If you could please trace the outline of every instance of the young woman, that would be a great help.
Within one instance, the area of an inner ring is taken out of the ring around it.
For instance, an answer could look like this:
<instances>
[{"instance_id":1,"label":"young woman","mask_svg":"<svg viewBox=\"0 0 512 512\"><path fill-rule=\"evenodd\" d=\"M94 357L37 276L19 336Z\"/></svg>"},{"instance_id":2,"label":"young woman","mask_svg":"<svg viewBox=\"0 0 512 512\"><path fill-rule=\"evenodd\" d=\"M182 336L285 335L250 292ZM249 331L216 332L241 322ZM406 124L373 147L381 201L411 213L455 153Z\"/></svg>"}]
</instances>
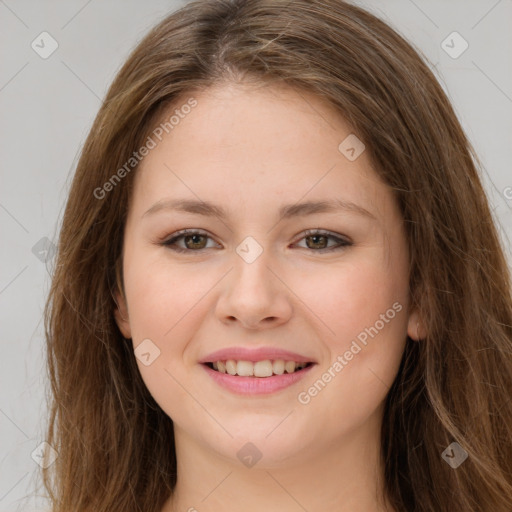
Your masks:
<instances>
[{"instance_id":1,"label":"young woman","mask_svg":"<svg viewBox=\"0 0 512 512\"><path fill-rule=\"evenodd\" d=\"M48 440L59 456L43 473L54 512L149 512L255 510L347 512L476 511L510 512L512 508L512 309L510 275L477 170L477 159L443 91L415 50L386 24L364 10L339 0L215 0L189 3L155 27L128 58L108 92L83 149L63 219L56 270L46 309L48 361L52 395Z\"/></svg>"}]
</instances>

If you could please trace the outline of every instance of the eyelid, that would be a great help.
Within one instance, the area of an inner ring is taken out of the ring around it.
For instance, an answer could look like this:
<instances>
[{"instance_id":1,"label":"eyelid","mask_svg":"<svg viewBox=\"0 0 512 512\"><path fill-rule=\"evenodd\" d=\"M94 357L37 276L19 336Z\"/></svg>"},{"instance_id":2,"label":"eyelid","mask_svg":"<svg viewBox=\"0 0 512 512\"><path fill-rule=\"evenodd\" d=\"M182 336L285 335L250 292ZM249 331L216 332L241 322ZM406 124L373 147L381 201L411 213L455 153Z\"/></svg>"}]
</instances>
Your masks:
<instances>
[{"instance_id":1,"label":"eyelid","mask_svg":"<svg viewBox=\"0 0 512 512\"><path fill-rule=\"evenodd\" d=\"M315 235L326 236L336 239L341 242L352 243L350 239L345 235L320 228L311 228L301 232L299 240L307 236L311 236Z\"/></svg>"},{"instance_id":2,"label":"eyelid","mask_svg":"<svg viewBox=\"0 0 512 512\"><path fill-rule=\"evenodd\" d=\"M341 250L349 246L353 245L353 243L349 238L344 235L319 228L312 228L301 232L299 238L293 243L295 244L309 236L324 236L334 240L338 243L334 246L321 249L300 248L309 251L307 252L327 253L332 251ZM184 249L175 245L176 241L181 239L186 236L197 235L204 236L215 241L213 237L207 232L201 229L187 228L174 233L169 237L167 237L158 243L178 253L201 253L210 248L204 248L196 250Z\"/></svg>"},{"instance_id":3,"label":"eyelid","mask_svg":"<svg viewBox=\"0 0 512 512\"><path fill-rule=\"evenodd\" d=\"M171 247L178 240L186 236L196 235L195 234L204 236L213 240L215 239L207 232L200 229L196 229L188 228L186 229L180 230L163 239L159 244L167 247L176 252L186 253L184 252L193 253L199 253L204 252L205 248L197 250L184 249L180 247Z\"/></svg>"},{"instance_id":4,"label":"eyelid","mask_svg":"<svg viewBox=\"0 0 512 512\"><path fill-rule=\"evenodd\" d=\"M349 238L344 235L320 228L314 228L303 231L300 235L300 237L294 244L309 236L324 236L328 238L333 239L338 243L334 246L316 250L307 248L301 248L313 253L319 253L321 254L330 252L339 251L349 246L353 245L353 243Z\"/></svg>"}]
</instances>

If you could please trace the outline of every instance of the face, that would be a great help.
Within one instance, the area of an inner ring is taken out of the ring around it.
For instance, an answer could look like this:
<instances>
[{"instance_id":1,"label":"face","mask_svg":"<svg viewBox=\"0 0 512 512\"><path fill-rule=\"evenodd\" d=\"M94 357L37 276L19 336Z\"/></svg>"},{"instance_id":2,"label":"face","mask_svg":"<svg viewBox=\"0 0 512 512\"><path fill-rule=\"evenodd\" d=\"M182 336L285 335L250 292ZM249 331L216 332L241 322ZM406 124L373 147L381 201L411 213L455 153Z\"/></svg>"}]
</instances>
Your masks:
<instances>
[{"instance_id":1,"label":"face","mask_svg":"<svg viewBox=\"0 0 512 512\"><path fill-rule=\"evenodd\" d=\"M397 373L407 335L417 337L415 316L408 309L408 251L400 215L390 189L378 179L366 152L353 137L341 144L352 132L350 126L318 97L283 87L254 87L224 84L193 95L196 103L145 157L137 171L126 227L123 254L124 298L118 293L116 320L125 338L132 338L140 373L153 397L174 422L175 432L211 453L238 463L237 451L249 441L256 446L268 467L310 456L350 437L381 415L383 401ZM231 372L256 372L257 376L239 376L221 372L226 365ZM308 363L304 369L293 372L292 362ZM305 203L333 203L333 207L312 206ZM188 207L176 208L178 201L188 201Z\"/></svg>"}]
</instances>

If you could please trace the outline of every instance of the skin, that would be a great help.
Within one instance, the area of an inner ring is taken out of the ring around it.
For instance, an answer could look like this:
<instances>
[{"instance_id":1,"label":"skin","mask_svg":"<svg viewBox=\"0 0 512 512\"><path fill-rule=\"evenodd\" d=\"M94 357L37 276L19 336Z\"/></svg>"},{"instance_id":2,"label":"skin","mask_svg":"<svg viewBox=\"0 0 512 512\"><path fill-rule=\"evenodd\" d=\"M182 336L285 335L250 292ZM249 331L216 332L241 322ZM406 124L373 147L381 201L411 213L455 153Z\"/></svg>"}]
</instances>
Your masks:
<instances>
[{"instance_id":1,"label":"skin","mask_svg":"<svg viewBox=\"0 0 512 512\"><path fill-rule=\"evenodd\" d=\"M383 402L396 375L408 334L413 340L422 336L416 313L409 310L408 253L401 217L390 189L380 181L365 150L355 161L349 161L337 147L353 131L343 118L318 97L283 86L250 86L246 84L221 84L193 95L199 104L144 158L137 173L125 231L123 269L126 296L117 295L116 321L125 338L132 338L134 348L148 338L161 352L148 367L137 360L141 375L151 394L174 423L178 470L176 491L161 512L181 511L260 510L346 512L394 510L377 498L383 487L383 470L379 455ZM258 397L242 397L217 386L197 361L215 350L235 346L273 346L306 355L319 363L301 381L279 392ZM307 391L366 328L372 326L396 303L403 307L306 405L298 401L298 393ZM280 205L334 198L348 200L368 210L374 218L345 210L279 220ZM211 201L228 209L228 219L162 209L143 216L156 202L178 198ZM161 243L186 227L207 232L208 237L178 240L175 245L189 251L179 254ZM337 239L304 237L305 229L321 229L349 239L353 244L327 253L320 249L337 246ZM235 250L248 235L254 238L264 251L249 264ZM236 454L248 441L255 445L263 457L251 469L242 464Z\"/></svg>"}]
</instances>

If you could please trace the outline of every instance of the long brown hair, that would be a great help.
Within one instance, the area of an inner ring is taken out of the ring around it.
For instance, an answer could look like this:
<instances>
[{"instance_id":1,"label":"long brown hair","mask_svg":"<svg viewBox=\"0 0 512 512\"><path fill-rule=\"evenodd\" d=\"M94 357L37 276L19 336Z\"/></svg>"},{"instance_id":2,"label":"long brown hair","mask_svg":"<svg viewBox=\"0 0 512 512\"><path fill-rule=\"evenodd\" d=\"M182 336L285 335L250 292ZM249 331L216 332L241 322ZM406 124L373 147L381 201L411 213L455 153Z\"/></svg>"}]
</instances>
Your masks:
<instances>
[{"instance_id":1,"label":"long brown hair","mask_svg":"<svg viewBox=\"0 0 512 512\"><path fill-rule=\"evenodd\" d=\"M399 373L387 397L382 432L382 456L385 469L385 491L397 511L512 511L512 308L510 274L477 170L481 167L442 88L414 48L386 24L364 10L340 0L217 0L192 2L165 18L135 48L111 85L87 139L77 167L62 222L56 268L45 311L49 379L51 391L47 440L60 455L42 475L55 512L159 512L176 484L176 463L172 422L149 394L139 374L131 343L123 338L114 320L114 290L122 290L121 254L125 221L137 166L126 168L121 181L111 179L144 143L170 105L214 84L244 79L263 84L282 82L327 100L350 124L366 146L376 171L393 189L403 216L410 254L410 289L412 305L419 312L427 335L420 341L407 343ZM469 454L467 460L454 470L441 455L455 441Z\"/></svg>"}]
</instances>

